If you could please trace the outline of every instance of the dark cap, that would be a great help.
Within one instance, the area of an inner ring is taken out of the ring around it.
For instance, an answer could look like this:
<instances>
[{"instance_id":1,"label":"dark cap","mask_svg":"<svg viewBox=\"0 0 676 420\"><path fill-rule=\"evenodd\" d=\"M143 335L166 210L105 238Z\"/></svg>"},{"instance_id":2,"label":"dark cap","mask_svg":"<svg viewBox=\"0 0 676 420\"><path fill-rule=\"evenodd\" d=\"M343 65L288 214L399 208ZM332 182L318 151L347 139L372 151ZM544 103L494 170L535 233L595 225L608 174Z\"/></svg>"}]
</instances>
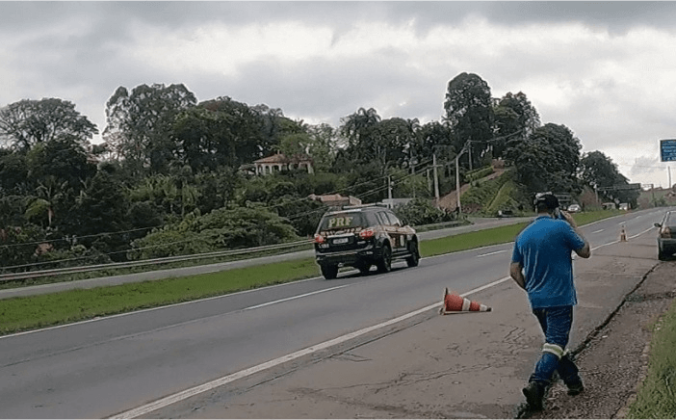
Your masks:
<instances>
[{"instance_id":1,"label":"dark cap","mask_svg":"<svg viewBox=\"0 0 676 420\"><path fill-rule=\"evenodd\" d=\"M550 212L559 207L559 202L557 197L550 192L545 193L538 193L535 198L534 203L538 211L546 211Z\"/></svg>"}]
</instances>

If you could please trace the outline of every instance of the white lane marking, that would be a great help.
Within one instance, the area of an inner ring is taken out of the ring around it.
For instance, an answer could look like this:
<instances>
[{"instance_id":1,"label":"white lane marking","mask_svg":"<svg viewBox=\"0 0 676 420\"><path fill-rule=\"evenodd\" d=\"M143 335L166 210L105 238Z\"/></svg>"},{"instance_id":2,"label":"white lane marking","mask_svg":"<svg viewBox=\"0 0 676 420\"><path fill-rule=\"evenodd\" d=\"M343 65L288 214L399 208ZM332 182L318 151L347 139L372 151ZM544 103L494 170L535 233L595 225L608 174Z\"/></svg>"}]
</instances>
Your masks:
<instances>
[{"instance_id":1,"label":"white lane marking","mask_svg":"<svg viewBox=\"0 0 676 420\"><path fill-rule=\"evenodd\" d=\"M598 230L597 230L591 233L593 234L602 232L606 229L600 229Z\"/></svg>"},{"instance_id":2,"label":"white lane marking","mask_svg":"<svg viewBox=\"0 0 676 420\"><path fill-rule=\"evenodd\" d=\"M334 288L324 289L291 297L285 298L248 307L243 309L243 311L256 309L268 306L301 298L314 295L331 291L343 288L349 285L341 285L343 286L332 287Z\"/></svg>"},{"instance_id":3,"label":"white lane marking","mask_svg":"<svg viewBox=\"0 0 676 420\"><path fill-rule=\"evenodd\" d=\"M214 380L168 396L136 408L108 417L114 419L129 419L139 417L197 395L276 366L345 342L376 330L390 326L416 316L432 309L439 308L440 302L435 303L385 322L356 331L295 352ZM506 277L459 295L464 297L501 283L511 278Z\"/></svg>"},{"instance_id":4,"label":"white lane marking","mask_svg":"<svg viewBox=\"0 0 676 420\"><path fill-rule=\"evenodd\" d=\"M638 234L631 236L629 236L629 239L633 239L637 237L654 229L654 227L651 227L647 229Z\"/></svg>"},{"instance_id":5,"label":"white lane marking","mask_svg":"<svg viewBox=\"0 0 676 420\"><path fill-rule=\"evenodd\" d=\"M508 250L498 250L500 251L496 251L483 254L477 255L477 258L479 258L492 255L503 253L507 251Z\"/></svg>"}]
</instances>

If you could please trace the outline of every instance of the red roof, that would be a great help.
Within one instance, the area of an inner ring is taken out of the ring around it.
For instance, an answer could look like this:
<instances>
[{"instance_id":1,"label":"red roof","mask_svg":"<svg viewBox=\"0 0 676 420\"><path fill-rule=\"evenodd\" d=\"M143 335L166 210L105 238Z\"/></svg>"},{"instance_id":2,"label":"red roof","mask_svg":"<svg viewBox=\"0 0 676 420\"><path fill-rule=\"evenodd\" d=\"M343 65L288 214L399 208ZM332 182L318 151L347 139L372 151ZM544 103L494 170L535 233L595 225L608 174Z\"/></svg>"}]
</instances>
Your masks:
<instances>
[{"instance_id":1,"label":"red roof","mask_svg":"<svg viewBox=\"0 0 676 420\"><path fill-rule=\"evenodd\" d=\"M294 155L291 159L287 158L284 154L278 153L264 158L262 158L253 162L259 164L279 163L283 164L288 163L311 162L311 160L308 156L304 155Z\"/></svg>"}]
</instances>

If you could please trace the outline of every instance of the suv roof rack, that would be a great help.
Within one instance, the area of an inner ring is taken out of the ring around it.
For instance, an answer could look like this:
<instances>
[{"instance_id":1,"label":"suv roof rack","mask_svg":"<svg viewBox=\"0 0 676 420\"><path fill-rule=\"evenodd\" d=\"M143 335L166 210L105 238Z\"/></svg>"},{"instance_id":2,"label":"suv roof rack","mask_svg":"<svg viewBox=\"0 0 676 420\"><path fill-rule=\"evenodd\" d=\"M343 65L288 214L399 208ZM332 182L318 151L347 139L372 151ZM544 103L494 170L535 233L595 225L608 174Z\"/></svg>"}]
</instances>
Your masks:
<instances>
[{"instance_id":1,"label":"suv roof rack","mask_svg":"<svg viewBox=\"0 0 676 420\"><path fill-rule=\"evenodd\" d=\"M372 204L352 205L343 205L341 208L344 210L353 209L357 209L375 207L379 207L388 208L387 204L381 203L370 203Z\"/></svg>"}]
</instances>

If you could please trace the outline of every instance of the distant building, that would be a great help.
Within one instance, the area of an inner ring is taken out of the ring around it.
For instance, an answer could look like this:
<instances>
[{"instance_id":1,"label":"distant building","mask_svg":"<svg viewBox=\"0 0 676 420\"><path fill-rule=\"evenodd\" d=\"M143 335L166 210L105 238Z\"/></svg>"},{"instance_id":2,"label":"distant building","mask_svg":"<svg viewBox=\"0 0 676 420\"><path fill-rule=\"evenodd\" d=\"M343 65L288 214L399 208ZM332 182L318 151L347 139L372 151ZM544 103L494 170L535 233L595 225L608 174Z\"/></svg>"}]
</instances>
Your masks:
<instances>
[{"instance_id":1,"label":"distant building","mask_svg":"<svg viewBox=\"0 0 676 420\"><path fill-rule=\"evenodd\" d=\"M253 166L249 165L243 165L240 169L249 171L256 175L266 175L290 170L303 169L307 170L308 173L313 174L312 159L306 155L295 155L290 158L281 153L276 153L276 154L254 161Z\"/></svg>"}]
</instances>

